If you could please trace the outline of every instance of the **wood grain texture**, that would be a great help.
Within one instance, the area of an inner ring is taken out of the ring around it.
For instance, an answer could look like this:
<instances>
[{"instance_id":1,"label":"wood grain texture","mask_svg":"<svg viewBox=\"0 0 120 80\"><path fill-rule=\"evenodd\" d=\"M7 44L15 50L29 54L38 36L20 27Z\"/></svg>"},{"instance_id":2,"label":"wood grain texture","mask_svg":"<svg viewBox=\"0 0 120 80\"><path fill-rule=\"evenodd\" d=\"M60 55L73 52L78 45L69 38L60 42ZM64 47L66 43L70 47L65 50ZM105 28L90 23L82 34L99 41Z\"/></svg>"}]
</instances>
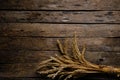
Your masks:
<instances>
[{"instance_id":1,"label":"wood grain texture","mask_svg":"<svg viewBox=\"0 0 120 80\"><path fill-rule=\"evenodd\" d=\"M32 63L30 64L35 63L40 63L40 62L49 58L52 56L55 56L55 54L60 54L59 51L36 51L20 50L17 51L13 50L15 51L9 50L11 51L0 51L0 55L2 56L0 59L0 64L9 64L24 63L22 64L28 63ZM88 61L98 64L108 65L115 66L119 66L120 64L119 59L120 61L120 52L101 52L103 51L99 52L92 52L88 51L85 53L85 57L86 57ZM68 53L71 54L71 52Z\"/></svg>"},{"instance_id":2,"label":"wood grain texture","mask_svg":"<svg viewBox=\"0 0 120 80\"><path fill-rule=\"evenodd\" d=\"M24 63L22 64L27 63L36 63L37 62L38 63L49 58L51 57L49 56L54 56L55 54L59 54L59 52L57 51L38 51L24 50L12 50L6 51L2 50L1 52L0 50L0 54L2 57L0 59L0 64L7 64L20 63Z\"/></svg>"},{"instance_id":3,"label":"wood grain texture","mask_svg":"<svg viewBox=\"0 0 120 80\"><path fill-rule=\"evenodd\" d=\"M120 8L120 0L0 0L0 80L50 80L52 79L47 79L45 75L42 79L41 75L36 74L36 70L39 68L40 62L47 59L51 56L54 56L54 54L59 54L56 41L58 39L63 40L68 37L71 43L72 39L75 30L77 35L79 47L81 49L81 45L86 43L87 47L87 50L85 56L88 60L94 63L98 64L102 64L114 66L119 67L120 63ZM90 75L85 77L81 79L75 79L78 80L118 80L120 79L115 77L104 75L104 76L94 74L94 76ZM67 45L71 45L70 43ZM78 23L80 24L75 24Z\"/></svg>"},{"instance_id":4,"label":"wood grain texture","mask_svg":"<svg viewBox=\"0 0 120 80\"><path fill-rule=\"evenodd\" d=\"M48 79L43 79L45 78L41 79L43 78L41 76L36 74L36 69L37 71L39 67L39 63L34 63L30 64L32 63L28 63L22 64L24 63L20 64L22 63L18 63L14 64L3 64L1 65L0 63L0 68L1 72L0 73L0 78L1 76L3 80L4 80L5 77L7 80L11 79L14 80L14 79L17 80L17 78L20 78L18 80L21 80L22 78L26 80L27 80L27 78L35 78L33 80L35 79L46 80L50 80ZM90 73L89 75L84 78L84 76L82 79L94 80L98 79L96 80L120 80L118 78L114 76L113 78L112 75L108 75L110 76L104 74L104 75L101 76L100 74L96 76L96 74L93 74L92 77ZM31 80L33 79L29 79Z\"/></svg>"},{"instance_id":5,"label":"wood grain texture","mask_svg":"<svg viewBox=\"0 0 120 80\"><path fill-rule=\"evenodd\" d=\"M17 63L15 64L0 64L0 77L35 77L36 75L36 71L39 67L39 63L23 63L25 64L21 63Z\"/></svg>"},{"instance_id":6,"label":"wood grain texture","mask_svg":"<svg viewBox=\"0 0 120 80\"><path fill-rule=\"evenodd\" d=\"M16 23L30 22L35 23L33 22L37 23L35 22L52 23L120 23L120 18L117 17L120 17L120 11L0 11L0 22L11 22L9 23L13 22L12 23L18 22Z\"/></svg>"},{"instance_id":7,"label":"wood grain texture","mask_svg":"<svg viewBox=\"0 0 120 80\"><path fill-rule=\"evenodd\" d=\"M33 63L21 63L7 64L9 63L5 64L0 64L0 77L38 77L36 73L36 70L39 69L40 62L37 62ZM109 52L107 55L109 56L108 60L109 59L107 63L110 62L110 58L112 61L115 57L109 55ZM97 55L96 52L95 54ZM114 53L113 55L115 56ZM118 62L117 64L119 65ZM105 57L105 54L104 55Z\"/></svg>"},{"instance_id":8,"label":"wood grain texture","mask_svg":"<svg viewBox=\"0 0 120 80\"><path fill-rule=\"evenodd\" d=\"M120 0L23 0L25 1L17 0L0 0L0 9L10 9L15 10L13 9L18 10L120 10L120 4L119 6Z\"/></svg>"},{"instance_id":9,"label":"wood grain texture","mask_svg":"<svg viewBox=\"0 0 120 80\"><path fill-rule=\"evenodd\" d=\"M106 76L102 74L89 74L83 78L71 79L74 80L78 80L82 79L87 80L97 80L95 79L100 80L118 80L120 79L114 76L110 76L108 75ZM0 78L2 80L53 80L48 78L42 77L43 78L39 77L31 77L33 78L25 77L13 77L15 78L11 77L6 77L8 78ZM88 77L88 75L89 75L89 76ZM91 78L91 76L92 76L92 77ZM99 77L99 78L98 79L98 77Z\"/></svg>"},{"instance_id":10,"label":"wood grain texture","mask_svg":"<svg viewBox=\"0 0 120 80\"><path fill-rule=\"evenodd\" d=\"M1 77L0 80L53 80L51 79L50 79L38 77L34 78L36 77L30 77L32 78L28 77L15 77L14 78L12 77L7 78L9 77L6 78L4 77L5 78Z\"/></svg>"},{"instance_id":11,"label":"wood grain texture","mask_svg":"<svg viewBox=\"0 0 120 80\"><path fill-rule=\"evenodd\" d=\"M20 49L29 50L41 50L43 51L48 50L52 51L50 50L58 50L57 45L57 39L60 39L61 40L65 38L49 38L33 37L1 37L0 42L0 50L22 50ZM120 51L120 38L79 38L78 40L78 44L81 49L82 46L80 45L86 44L87 48L87 50L92 51ZM72 39L70 38L67 39L71 42L67 45L71 45L71 43Z\"/></svg>"},{"instance_id":12,"label":"wood grain texture","mask_svg":"<svg viewBox=\"0 0 120 80\"><path fill-rule=\"evenodd\" d=\"M2 80L43 80L38 78L36 78L38 79L34 78L0 78Z\"/></svg>"},{"instance_id":13,"label":"wood grain texture","mask_svg":"<svg viewBox=\"0 0 120 80\"><path fill-rule=\"evenodd\" d=\"M93 38L91 37L95 38L94 37L96 38L101 37L99 38L106 37L112 37L110 38L116 37L120 37L120 25L118 24L50 24L34 23L0 23L0 36L7 36L16 37L14 36L21 37L28 37L26 36L33 37L47 37L45 38L50 37L48 38L53 37L51 38L56 37L56 38L61 37L73 37L74 31L75 33L75 30L78 37Z\"/></svg>"}]
</instances>

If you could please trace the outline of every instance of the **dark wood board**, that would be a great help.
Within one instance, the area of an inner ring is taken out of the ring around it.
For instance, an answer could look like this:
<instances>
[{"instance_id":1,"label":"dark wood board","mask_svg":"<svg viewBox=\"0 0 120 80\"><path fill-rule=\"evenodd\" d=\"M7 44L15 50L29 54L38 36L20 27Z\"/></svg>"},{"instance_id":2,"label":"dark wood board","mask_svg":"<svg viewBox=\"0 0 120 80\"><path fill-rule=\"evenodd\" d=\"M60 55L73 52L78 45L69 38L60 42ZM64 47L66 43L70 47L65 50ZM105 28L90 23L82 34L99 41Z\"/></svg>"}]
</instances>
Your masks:
<instances>
[{"instance_id":1,"label":"dark wood board","mask_svg":"<svg viewBox=\"0 0 120 80\"><path fill-rule=\"evenodd\" d=\"M82 80L80 79L85 80L119 80L119 78L117 78L117 77L113 75L113 76L100 74L95 75L97 74L90 74L92 75L88 74L89 75L91 76L85 76L84 78L70 79L68 80ZM42 77L43 78L39 77L31 77L33 78L27 77L16 77L12 78L14 77L11 77L7 78L0 78L2 80L53 80L48 78ZM98 77L100 78L97 78ZM57 80L57 79L56 78L56 80Z\"/></svg>"},{"instance_id":2,"label":"dark wood board","mask_svg":"<svg viewBox=\"0 0 120 80\"><path fill-rule=\"evenodd\" d=\"M14 23L18 22L16 23L26 23L30 22L35 23L37 22L38 24L38 22L43 23L120 23L120 18L117 17L120 17L120 11L0 11L0 22L5 22Z\"/></svg>"},{"instance_id":3,"label":"dark wood board","mask_svg":"<svg viewBox=\"0 0 120 80\"><path fill-rule=\"evenodd\" d=\"M19 10L120 10L120 0L0 0L0 9Z\"/></svg>"},{"instance_id":4,"label":"dark wood board","mask_svg":"<svg viewBox=\"0 0 120 80\"><path fill-rule=\"evenodd\" d=\"M18 37L43 37L47 38L48 36L48 38L52 37L57 38L64 37L62 38L69 37L73 37L75 31L76 33L76 35L81 38L83 37L88 38L98 38L109 37L111 38L120 37L120 25L118 24L53 24L37 23L0 23L0 36L6 36L10 37L9 36L13 37L17 36Z\"/></svg>"},{"instance_id":5,"label":"dark wood board","mask_svg":"<svg viewBox=\"0 0 120 80\"><path fill-rule=\"evenodd\" d=\"M40 63L40 62L49 58L52 56L56 55L55 54L59 55L60 54L59 51L34 51L22 50L14 51L16 50L12 51L12 50L10 51L0 51L0 55L3 57L0 57L0 64L9 64L24 63L22 64L28 63L32 63L30 64L35 63ZM98 64L110 65L115 66L119 66L120 64L119 59L120 61L120 52L101 52L103 51L99 52L93 52L88 51L85 53L85 57L86 57L88 61ZM70 51L69 53L71 53Z\"/></svg>"},{"instance_id":6,"label":"dark wood board","mask_svg":"<svg viewBox=\"0 0 120 80\"><path fill-rule=\"evenodd\" d=\"M37 77L39 78L35 77L31 77L33 78L27 77L8 77L10 78L1 77L0 80L53 80L51 79L43 78Z\"/></svg>"},{"instance_id":7,"label":"dark wood board","mask_svg":"<svg viewBox=\"0 0 120 80\"><path fill-rule=\"evenodd\" d=\"M20 49L29 50L41 50L43 51L48 50L52 51L50 50L58 50L57 47L57 40L59 39L61 40L65 38L49 38L33 37L0 37L1 38L0 41L0 50L22 50ZM81 49L82 45L86 44L87 48L87 50L92 51L120 51L120 38L79 38L78 41L78 45ZM70 41L68 45L69 45L69 49L70 48L72 41L72 39L70 38L67 39Z\"/></svg>"},{"instance_id":8,"label":"dark wood board","mask_svg":"<svg viewBox=\"0 0 120 80\"><path fill-rule=\"evenodd\" d=\"M8 79L8 80L13 78L13 80L18 78L18 80L25 79L25 80L31 78L33 78L33 80L35 79L39 79L45 80L47 79L44 79L46 76L43 77L43 79L42 78L42 76L37 74L36 71L39 67L39 63L29 63L31 64L27 63L23 64L22 62L22 64L19 63L15 64L3 64L1 65L0 63L0 69L2 69L0 73L1 80L2 78L4 80L5 78ZM101 74L97 75L99 74L88 74L87 76L82 78L82 79L87 80L85 79L90 80L97 80L95 79L102 80L118 80L120 79L115 76L116 75L112 76L114 75ZM77 80L76 78L75 80Z\"/></svg>"},{"instance_id":9,"label":"dark wood board","mask_svg":"<svg viewBox=\"0 0 120 80\"><path fill-rule=\"evenodd\" d=\"M40 69L39 68L39 64L41 63L18 63L14 64L0 64L0 77L35 77L36 75L36 70Z\"/></svg>"}]
</instances>

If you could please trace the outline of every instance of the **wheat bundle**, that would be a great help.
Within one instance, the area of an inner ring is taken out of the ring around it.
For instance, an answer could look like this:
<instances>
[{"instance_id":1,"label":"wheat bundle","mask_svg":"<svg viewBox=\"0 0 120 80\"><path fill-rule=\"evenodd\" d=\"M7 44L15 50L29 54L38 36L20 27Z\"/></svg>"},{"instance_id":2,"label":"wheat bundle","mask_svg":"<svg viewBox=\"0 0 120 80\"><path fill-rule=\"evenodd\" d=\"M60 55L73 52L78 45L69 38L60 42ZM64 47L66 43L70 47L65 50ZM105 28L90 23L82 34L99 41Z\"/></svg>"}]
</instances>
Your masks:
<instances>
[{"instance_id":1,"label":"wheat bundle","mask_svg":"<svg viewBox=\"0 0 120 80\"><path fill-rule=\"evenodd\" d=\"M72 54L71 56L68 52L68 47L67 42L69 41L65 40L65 44L63 46L60 41L61 40L57 40L58 45L61 53L61 55L57 55L57 54L53 57L49 57L51 58L40 63L40 66L38 71L37 72L37 73L42 74L46 74L48 78L49 77L53 79L57 77L60 79L64 77L64 80L66 80L70 79L70 78L75 76L78 77L82 76L82 74L93 73L101 73L116 74L119 78L120 74L120 68L116 68L112 66L102 65L98 65L90 62L86 60L84 55L86 50L86 48L84 45L82 51L80 51L77 44L76 35L75 36L73 39L72 46Z\"/></svg>"}]
</instances>

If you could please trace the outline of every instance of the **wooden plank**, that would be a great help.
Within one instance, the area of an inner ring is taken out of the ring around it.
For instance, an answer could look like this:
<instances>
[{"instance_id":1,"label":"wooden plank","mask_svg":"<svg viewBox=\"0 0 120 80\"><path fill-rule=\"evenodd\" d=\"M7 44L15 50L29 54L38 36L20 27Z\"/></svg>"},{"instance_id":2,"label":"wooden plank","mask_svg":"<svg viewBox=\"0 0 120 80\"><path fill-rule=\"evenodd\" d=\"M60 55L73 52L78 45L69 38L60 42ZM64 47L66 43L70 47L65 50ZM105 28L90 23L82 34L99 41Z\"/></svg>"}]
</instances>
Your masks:
<instances>
[{"instance_id":1,"label":"wooden plank","mask_svg":"<svg viewBox=\"0 0 120 80\"><path fill-rule=\"evenodd\" d=\"M0 9L8 9L15 10L13 9L22 10L120 10L120 4L119 6L120 0L73 0L75 1L71 0L23 0L25 1L17 0L0 0Z\"/></svg>"},{"instance_id":2,"label":"wooden plank","mask_svg":"<svg viewBox=\"0 0 120 80\"><path fill-rule=\"evenodd\" d=\"M20 23L25 22L34 22L32 23L37 22L51 23L55 22L53 23L120 23L120 11L90 11L92 12L88 11L0 11L0 22L12 22L16 23L15 22L19 23L20 21Z\"/></svg>"},{"instance_id":3,"label":"wooden plank","mask_svg":"<svg viewBox=\"0 0 120 80\"><path fill-rule=\"evenodd\" d=\"M48 24L32 23L33 24L29 23L0 23L0 36L19 36L23 37L24 35L24 37L28 36L41 37L73 37L74 32L76 31L77 36L80 37L120 37L120 25L118 24Z\"/></svg>"},{"instance_id":4,"label":"wooden plank","mask_svg":"<svg viewBox=\"0 0 120 80\"><path fill-rule=\"evenodd\" d=\"M33 77L38 76L36 74L36 70L40 69L39 68L39 63L18 63L14 64L0 64L0 77ZM117 64L119 62L118 60ZM111 55L111 57L112 57L112 56ZM108 59L108 61L109 61L109 60Z\"/></svg>"},{"instance_id":5,"label":"wooden plank","mask_svg":"<svg viewBox=\"0 0 120 80\"><path fill-rule=\"evenodd\" d=\"M36 74L36 70L40 67L39 66L38 64L4 64L0 66L0 67L2 70L0 73L0 77L4 77L1 79L5 80L6 77L6 80L9 80L10 77L10 80L15 80L13 79L17 80L18 77L20 78L18 80L28 80L26 79L30 77L31 78L37 78L35 80L51 80L52 79L43 78L39 77L39 79L38 78L39 75ZM111 75L112 76L108 75L110 76L103 74L105 75L100 74L102 75L98 74L100 75L96 74L90 74L85 77L82 78L86 80L88 79L89 80L91 79L94 80L98 79L96 80L114 80L112 79L116 80L120 80L116 77ZM35 79L28 79L30 80L34 80ZM45 75L44 77L46 77Z\"/></svg>"},{"instance_id":6,"label":"wooden plank","mask_svg":"<svg viewBox=\"0 0 120 80\"><path fill-rule=\"evenodd\" d=\"M41 51L48 50L58 50L57 45L57 39L60 39L61 40L65 38L49 38L33 37L0 37L1 38L0 41L0 50L22 50L20 49L29 50L43 50ZM120 38L79 38L78 40L78 44L81 49L81 45L86 44L87 48L87 50L94 51L120 51ZM67 39L71 42L67 45L71 45L72 38Z\"/></svg>"},{"instance_id":7,"label":"wooden plank","mask_svg":"<svg viewBox=\"0 0 120 80\"><path fill-rule=\"evenodd\" d=\"M31 77L33 78L27 77L8 77L10 78L6 77L8 78L4 77L5 78L1 77L0 80L53 80L51 79L44 78L38 77Z\"/></svg>"},{"instance_id":8,"label":"wooden plank","mask_svg":"<svg viewBox=\"0 0 120 80\"><path fill-rule=\"evenodd\" d=\"M27 63L32 63L30 64L35 63L40 63L40 62L49 58L51 57L49 56L54 56L56 54L60 54L59 51L30 51L24 50L21 50L17 51L0 51L0 56L1 54L0 60L0 64L9 64L24 63L22 64ZM86 57L88 61L98 64L111 65L115 66L119 66L120 64L120 60L119 62L120 58L120 52L101 52L103 51L99 52L93 52L87 51L85 55L85 57ZM70 51L69 53L71 53Z\"/></svg>"},{"instance_id":9,"label":"wooden plank","mask_svg":"<svg viewBox=\"0 0 120 80\"><path fill-rule=\"evenodd\" d=\"M84 80L82 79L87 80L118 80L120 79L113 75L114 76L112 76L104 74L89 74L83 78L78 78L73 80L82 80L80 79ZM12 77L14 78L11 77L7 78L9 77L5 78L0 78L0 80L53 80L51 79L38 77L31 77L33 78L25 77ZM88 77L88 75L89 75L89 76Z\"/></svg>"},{"instance_id":10,"label":"wooden plank","mask_svg":"<svg viewBox=\"0 0 120 80\"><path fill-rule=\"evenodd\" d=\"M16 63L30 63L41 62L43 60L50 58L50 56L54 56L54 54L59 54L59 52L57 51L33 51L29 50L31 51L27 50L17 50L19 51L13 50L14 51L9 50L11 51L0 51L0 64L5 64L5 63L9 64Z\"/></svg>"},{"instance_id":11,"label":"wooden plank","mask_svg":"<svg viewBox=\"0 0 120 80\"><path fill-rule=\"evenodd\" d=\"M35 77L36 75L36 71L39 67L39 63L23 63L25 64L21 63L17 63L15 64L0 64L0 77Z\"/></svg>"}]
</instances>

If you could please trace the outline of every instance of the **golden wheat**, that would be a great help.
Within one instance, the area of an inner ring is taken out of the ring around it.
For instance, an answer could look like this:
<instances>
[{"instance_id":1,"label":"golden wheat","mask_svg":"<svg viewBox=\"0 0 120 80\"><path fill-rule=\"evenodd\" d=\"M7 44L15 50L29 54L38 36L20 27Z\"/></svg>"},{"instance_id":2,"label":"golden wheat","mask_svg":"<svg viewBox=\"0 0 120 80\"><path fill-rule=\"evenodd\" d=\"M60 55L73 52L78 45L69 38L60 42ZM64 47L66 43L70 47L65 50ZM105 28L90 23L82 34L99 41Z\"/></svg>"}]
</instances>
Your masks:
<instances>
[{"instance_id":1,"label":"golden wheat","mask_svg":"<svg viewBox=\"0 0 120 80\"><path fill-rule=\"evenodd\" d=\"M53 57L49 57L51 58L40 63L40 67L38 71L36 71L40 74L46 74L48 78L49 77L53 79L57 77L60 79L64 77L64 80L67 80L72 77L77 76L79 77L83 75L81 74L92 73L103 73L116 74L119 78L120 74L120 68L116 68L111 66L102 65L98 65L90 62L86 60L84 56L86 49L86 48L84 45L82 50L80 53L80 51L77 44L76 35L75 36L73 39L72 46L72 54L71 56L68 52L68 40L65 40L64 44L63 46L59 40L57 40L57 41L61 54L62 55L57 55L57 54Z\"/></svg>"}]
</instances>

